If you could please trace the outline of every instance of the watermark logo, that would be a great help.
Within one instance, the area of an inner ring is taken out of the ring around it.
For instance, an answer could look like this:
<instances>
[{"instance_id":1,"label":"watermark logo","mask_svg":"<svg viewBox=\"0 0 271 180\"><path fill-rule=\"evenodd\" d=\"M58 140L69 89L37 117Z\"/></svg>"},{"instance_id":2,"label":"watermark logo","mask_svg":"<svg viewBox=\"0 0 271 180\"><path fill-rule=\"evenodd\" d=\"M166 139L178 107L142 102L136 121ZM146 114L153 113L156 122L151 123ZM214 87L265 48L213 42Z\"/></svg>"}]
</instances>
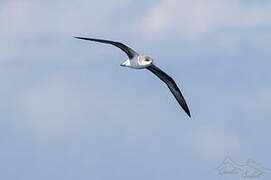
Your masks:
<instances>
[{"instance_id":1,"label":"watermark logo","mask_svg":"<svg viewBox=\"0 0 271 180\"><path fill-rule=\"evenodd\" d=\"M271 169L265 167L255 161L249 158L245 164L240 164L233 161L231 157L227 156L224 160L216 169L218 170L218 174L221 175L237 174L240 175L241 178L245 180L248 179L253 179L257 178L261 176L265 173L269 171L271 171Z\"/></svg>"}]
</instances>

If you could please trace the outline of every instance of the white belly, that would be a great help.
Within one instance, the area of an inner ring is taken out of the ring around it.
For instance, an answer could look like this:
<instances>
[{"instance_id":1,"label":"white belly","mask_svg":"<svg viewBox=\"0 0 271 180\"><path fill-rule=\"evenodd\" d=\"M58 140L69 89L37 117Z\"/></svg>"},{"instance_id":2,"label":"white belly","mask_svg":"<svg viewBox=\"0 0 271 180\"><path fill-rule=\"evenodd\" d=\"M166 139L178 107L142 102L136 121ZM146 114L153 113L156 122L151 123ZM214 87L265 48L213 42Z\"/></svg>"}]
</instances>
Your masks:
<instances>
[{"instance_id":1,"label":"white belly","mask_svg":"<svg viewBox=\"0 0 271 180\"><path fill-rule=\"evenodd\" d=\"M135 57L129 60L130 59L128 59L130 62L129 66L126 66L134 69L143 69L149 66L147 65L141 65L139 62L139 56L135 56Z\"/></svg>"}]
</instances>

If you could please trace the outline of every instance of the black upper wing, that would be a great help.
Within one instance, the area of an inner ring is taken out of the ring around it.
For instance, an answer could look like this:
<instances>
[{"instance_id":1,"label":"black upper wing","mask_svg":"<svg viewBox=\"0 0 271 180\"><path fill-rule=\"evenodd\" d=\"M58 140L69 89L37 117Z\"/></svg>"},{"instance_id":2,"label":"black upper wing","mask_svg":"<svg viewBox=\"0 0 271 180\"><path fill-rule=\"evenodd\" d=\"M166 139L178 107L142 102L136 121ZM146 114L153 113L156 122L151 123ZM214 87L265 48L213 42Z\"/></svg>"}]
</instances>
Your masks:
<instances>
[{"instance_id":1,"label":"black upper wing","mask_svg":"<svg viewBox=\"0 0 271 180\"><path fill-rule=\"evenodd\" d=\"M191 117L189 109L183 96L181 92L176 84L172 78L160 69L154 65L153 64L150 66L146 68L153 73L166 84L176 99L180 105L188 115L190 117Z\"/></svg>"},{"instance_id":2,"label":"black upper wing","mask_svg":"<svg viewBox=\"0 0 271 180\"><path fill-rule=\"evenodd\" d=\"M96 39L91 38L77 37L73 37L75 38L85 40L93 41L103 43L110 44L115 46L121 49L122 50L128 55L129 59L131 59L135 56L139 54L138 53L134 51L134 50L127 46L122 43L108 40Z\"/></svg>"}]
</instances>

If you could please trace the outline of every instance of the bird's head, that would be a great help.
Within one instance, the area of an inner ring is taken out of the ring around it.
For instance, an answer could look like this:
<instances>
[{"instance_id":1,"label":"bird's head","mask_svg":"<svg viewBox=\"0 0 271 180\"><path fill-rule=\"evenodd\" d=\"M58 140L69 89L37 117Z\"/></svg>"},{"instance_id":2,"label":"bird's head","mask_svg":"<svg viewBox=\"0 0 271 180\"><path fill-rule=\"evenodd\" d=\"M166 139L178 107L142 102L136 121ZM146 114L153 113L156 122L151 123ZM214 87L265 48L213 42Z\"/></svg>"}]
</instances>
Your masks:
<instances>
[{"instance_id":1,"label":"bird's head","mask_svg":"<svg viewBox=\"0 0 271 180\"><path fill-rule=\"evenodd\" d=\"M141 56L143 57L139 59L141 59L140 64L143 66L148 66L152 64L153 63L153 59L151 57L147 56Z\"/></svg>"}]
</instances>

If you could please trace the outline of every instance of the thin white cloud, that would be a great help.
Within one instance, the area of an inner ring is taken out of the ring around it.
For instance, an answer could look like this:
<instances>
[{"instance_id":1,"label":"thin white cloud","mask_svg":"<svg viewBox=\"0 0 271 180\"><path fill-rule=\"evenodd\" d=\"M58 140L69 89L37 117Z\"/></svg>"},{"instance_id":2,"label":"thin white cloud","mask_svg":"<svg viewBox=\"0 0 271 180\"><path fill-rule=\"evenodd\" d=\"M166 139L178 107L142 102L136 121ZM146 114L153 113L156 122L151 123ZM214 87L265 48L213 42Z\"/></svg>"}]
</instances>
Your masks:
<instances>
[{"instance_id":1,"label":"thin white cloud","mask_svg":"<svg viewBox=\"0 0 271 180\"><path fill-rule=\"evenodd\" d=\"M197 131L190 133L186 139L188 139L188 146L190 146L194 151L199 153L203 158L208 158L213 157L214 159L219 158L223 158L226 154L231 154L239 150L241 145L240 144L237 137L236 137L231 134L226 134L225 132L221 131L219 131L216 126L215 128L217 129L211 128L200 128L195 130Z\"/></svg>"},{"instance_id":2,"label":"thin white cloud","mask_svg":"<svg viewBox=\"0 0 271 180\"><path fill-rule=\"evenodd\" d=\"M116 104L116 98L112 95L104 95L109 91L104 92L103 90L108 90L109 88L99 84L95 79L90 77L88 82L81 79L82 77L78 77L76 73L67 72L63 73L58 73L52 74L48 77L41 77L39 82L31 85L20 97L19 99L23 109L24 117L37 136L46 138L49 137L59 137L79 132L81 128L87 126L90 131L94 131L97 126L102 125L106 125L110 126L110 120L114 121L115 125L125 120L121 118L118 122L119 117L114 117L120 115L116 109L120 110L118 104L124 103L120 99ZM99 87L99 91L98 93L96 87L97 83ZM101 84L108 85L105 82Z\"/></svg>"},{"instance_id":3,"label":"thin white cloud","mask_svg":"<svg viewBox=\"0 0 271 180\"><path fill-rule=\"evenodd\" d=\"M59 36L68 35L75 35L72 33L77 33L88 30L107 29L108 18L118 7L122 0L114 1L106 1L107 3L100 1L94 3L93 1L82 0L78 1L66 1L62 0L54 1L42 1L24 0L18 1L11 1L1 4L0 19L1 26L2 36L13 38L32 38L38 35L55 35Z\"/></svg>"},{"instance_id":4,"label":"thin white cloud","mask_svg":"<svg viewBox=\"0 0 271 180\"><path fill-rule=\"evenodd\" d=\"M48 39L54 39L54 44L59 44L63 38L69 39L76 35L91 33L97 36L108 31L108 28L112 25L109 17L111 17L121 5L125 1L121 0L113 1L114 0L105 1L90 1L86 0L74 1L68 1L60 0L56 1L48 0L50 1L32 0L13 0L0 3L0 25L1 29L0 38L1 39L0 46L1 50L0 61L9 60L26 55L31 58L30 52L27 51L31 48L32 54L40 50L39 48L45 49L53 46L48 44ZM44 54L53 54L48 52L47 52ZM39 44L42 40L43 44Z\"/></svg>"},{"instance_id":5,"label":"thin white cloud","mask_svg":"<svg viewBox=\"0 0 271 180\"><path fill-rule=\"evenodd\" d=\"M188 37L193 37L225 28L241 28L265 26L270 26L271 24L270 17L271 19L271 1L261 2L252 2L228 0L164 0L153 8L149 15L141 22L141 26L144 32L158 33L160 35L173 33L183 37L190 36Z\"/></svg>"},{"instance_id":6,"label":"thin white cloud","mask_svg":"<svg viewBox=\"0 0 271 180\"><path fill-rule=\"evenodd\" d=\"M64 134L72 128L77 121L76 120L80 119L84 116L89 116L88 111L89 104L91 101L87 95L84 88L80 87L76 87L70 84L66 81L64 77L58 77L56 76L30 89L26 94L23 100L25 107L26 117L28 121L34 128L38 134L43 135L59 135Z\"/></svg>"}]
</instances>

